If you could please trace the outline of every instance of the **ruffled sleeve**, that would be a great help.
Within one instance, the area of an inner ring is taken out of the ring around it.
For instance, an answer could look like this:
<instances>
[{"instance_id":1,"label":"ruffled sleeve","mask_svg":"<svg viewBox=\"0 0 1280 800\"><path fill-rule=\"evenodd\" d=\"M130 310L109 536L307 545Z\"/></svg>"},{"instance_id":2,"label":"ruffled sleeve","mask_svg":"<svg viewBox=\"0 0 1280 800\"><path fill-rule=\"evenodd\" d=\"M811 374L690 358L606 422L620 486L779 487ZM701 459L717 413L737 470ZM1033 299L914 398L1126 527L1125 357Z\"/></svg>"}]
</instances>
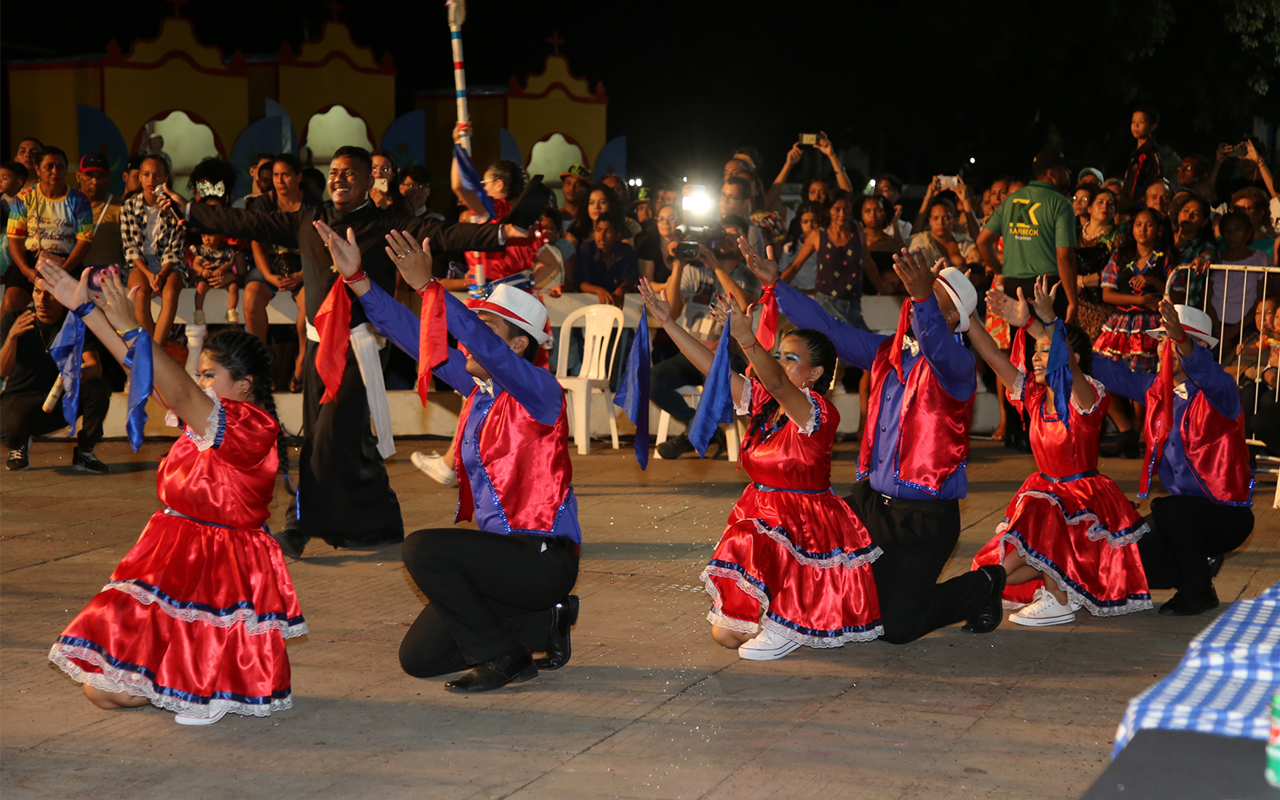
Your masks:
<instances>
[{"instance_id":1,"label":"ruffled sleeve","mask_svg":"<svg viewBox=\"0 0 1280 800\"><path fill-rule=\"evenodd\" d=\"M274 417L266 411L250 403L224 399L221 404L222 418L217 442L213 444L222 460L239 468L247 470L263 463L264 459L276 460L279 427Z\"/></svg>"},{"instance_id":2,"label":"ruffled sleeve","mask_svg":"<svg viewBox=\"0 0 1280 800\"><path fill-rule=\"evenodd\" d=\"M806 392L812 405L812 417L807 425L801 425L795 420L790 420L806 442L817 450L829 452L834 443L836 433L840 423L840 415L834 405L824 396L810 390Z\"/></svg>"},{"instance_id":3,"label":"ruffled sleeve","mask_svg":"<svg viewBox=\"0 0 1280 800\"><path fill-rule=\"evenodd\" d=\"M1073 391L1070 399L1070 403L1073 410L1081 416L1088 416L1094 413L1098 410L1106 396L1105 388L1103 384L1087 374L1085 378L1093 388L1095 392L1095 402L1087 409L1080 406Z\"/></svg>"},{"instance_id":4,"label":"ruffled sleeve","mask_svg":"<svg viewBox=\"0 0 1280 800\"><path fill-rule=\"evenodd\" d=\"M753 413L755 405L755 392L759 382L752 378L747 378L744 376L742 392L739 397L734 398L734 409L736 414L740 416L749 416Z\"/></svg>"},{"instance_id":5,"label":"ruffled sleeve","mask_svg":"<svg viewBox=\"0 0 1280 800\"><path fill-rule=\"evenodd\" d=\"M204 392L213 402L213 408L207 420L203 421L200 428L195 427L191 424L182 422L171 409L166 411L165 424L170 427L179 427L184 429L183 433L196 444L198 450L203 451L220 446L225 433L226 419L224 407L221 400L211 388L204 388Z\"/></svg>"}]
</instances>

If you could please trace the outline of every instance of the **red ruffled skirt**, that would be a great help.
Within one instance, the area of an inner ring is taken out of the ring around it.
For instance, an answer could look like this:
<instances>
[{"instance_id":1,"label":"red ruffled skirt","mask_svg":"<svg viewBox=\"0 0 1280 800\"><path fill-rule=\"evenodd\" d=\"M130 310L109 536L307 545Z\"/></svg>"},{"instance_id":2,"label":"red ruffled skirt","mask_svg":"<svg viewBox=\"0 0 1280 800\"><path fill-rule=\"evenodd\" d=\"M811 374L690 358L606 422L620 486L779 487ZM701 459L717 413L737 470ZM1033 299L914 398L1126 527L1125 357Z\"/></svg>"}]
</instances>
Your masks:
<instances>
[{"instance_id":1,"label":"red ruffled skirt","mask_svg":"<svg viewBox=\"0 0 1280 800\"><path fill-rule=\"evenodd\" d=\"M49 658L76 680L102 690L146 697L156 706L192 716L211 717L222 711L261 717L291 707L290 668L284 640L308 632L279 545L262 529L229 529L159 512L154 515L136 544L115 569L108 584L69 625L51 649Z\"/></svg>"},{"instance_id":2,"label":"red ruffled skirt","mask_svg":"<svg viewBox=\"0 0 1280 800\"><path fill-rule=\"evenodd\" d=\"M1010 504L994 538L975 555L973 568L1001 563L1010 550L1015 548L1028 564L1053 579L1074 605L1086 608L1095 616L1114 616L1152 608L1152 604L1145 574L1136 543L1149 528L1119 488L1109 477L1098 474L1063 483L1053 483L1038 472L1028 478ZM1003 596L1006 607L1017 607L1029 603L1042 580L1006 587Z\"/></svg>"},{"instance_id":3,"label":"red ruffled skirt","mask_svg":"<svg viewBox=\"0 0 1280 800\"><path fill-rule=\"evenodd\" d=\"M1094 341L1094 351L1106 357L1125 364L1135 371L1153 373L1158 369L1158 342L1146 334L1146 330L1160 327L1162 323L1159 313L1114 311L1102 327L1102 331Z\"/></svg>"},{"instance_id":4,"label":"red ruffled skirt","mask_svg":"<svg viewBox=\"0 0 1280 800\"><path fill-rule=\"evenodd\" d=\"M870 564L881 555L860 520L830 491L815 494L786 491L764 491L750 484L733 509L721 539L701 577L714 603L707 619L715 625L753 635L765 627L793 641L812 647L837 647L852 641L869 641L882 635L879 604Z\"/></svg>"}]
</instances>

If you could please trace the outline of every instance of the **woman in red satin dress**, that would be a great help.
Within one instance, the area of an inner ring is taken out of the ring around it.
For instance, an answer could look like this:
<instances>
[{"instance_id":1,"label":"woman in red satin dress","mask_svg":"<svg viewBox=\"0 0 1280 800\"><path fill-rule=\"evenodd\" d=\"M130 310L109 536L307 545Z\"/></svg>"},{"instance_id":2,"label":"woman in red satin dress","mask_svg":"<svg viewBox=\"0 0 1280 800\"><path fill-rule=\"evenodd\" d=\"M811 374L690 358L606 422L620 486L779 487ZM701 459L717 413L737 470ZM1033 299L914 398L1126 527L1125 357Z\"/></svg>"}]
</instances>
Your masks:
<instances>
[{"instance_id":1,"label":"woman in red satin dress","mask_svg":"<svg viewBox=\"0 0 1280 800\"><path fill-rule=\"evenodd\" d=\"M816 330L794 330L782 338L774 357L755 341L750 319L736 302L721 299L713 311L722 322L727 315L730 331L750 360L755 377L731 376L738 413L752 415L739 460L752 481L731 511L725 531L701 577L714 603L708 615L715 641L750 660L777 660L801 646L829 648L882 636L878 598L870 565L880 554L862 523L830 489L831 452L840 415L824 395L834 373L836 354L830 339ZM647 306L689 360L706 374L714 357L709 349L670 319L670 308L644 279L640 289Z\"/></svg>"},{"instance_id":2,"label":"woman in red satin dress","mask_svg":"<svg viewBox=\"0 0 1280 800\"><path fill-rule=\"evenodd\" d=\"M1075 610L1083 606L1096 616L1115 616L1153 607L1136 542L1148 527L1116 484L1097 470L1100 429L1109 401L1103 385L1083 373L1092 350L1086 333L1055 320L1047 278L1040 278L1035 288L1035 313L1051 327L1047 328L1032 316L1026 301L990 291L987 303L1009 322L1015 337L1012 362L981 328L969 332L976 351L1004 378L1014 406L1025 405L1031 417L1030 441L1039 471L1028 478L1010 503L993 539L974 557L973 568L1002 562L1009 576L1004 598L1006 606L1024 606L1009 619L1025 626L1045 626L1072 623ZM1024 368L1025 335L1035 338L1034 379L1028 382Z\"/></svg>"},{"instance_id":3,"label":"woman in red satin dress","mask_svg":"<svg viewBox=\"0 0 1280 800\"><path fill-rule=\"evenodd\" d=\"M164 508L154 513L134 546L115 569L105 587L66 628L48 657L83 686L89 700L104 710L152 704L176 712L179 724L202 725L218 721L226 712L262 717L291 706L290 669L284 640L308 632L279 546L264 528L282 454L287 458L274 408L270 355L258 338L241 331L226 331L208 339L200 357L198 383L133 327L132 307L117 276L109 276L103 283L101 307L84 317L85 323L123 363L127 354L139 381L139 347L153 348L154 386L170 409L171 425L182 417L184 430L161 463L157 478L158 497ZM73 303L86 297L86 287L56 268L41 273L58 298ZM119 332L138 344L130 349Z\"/></svg>"}]
</instances>

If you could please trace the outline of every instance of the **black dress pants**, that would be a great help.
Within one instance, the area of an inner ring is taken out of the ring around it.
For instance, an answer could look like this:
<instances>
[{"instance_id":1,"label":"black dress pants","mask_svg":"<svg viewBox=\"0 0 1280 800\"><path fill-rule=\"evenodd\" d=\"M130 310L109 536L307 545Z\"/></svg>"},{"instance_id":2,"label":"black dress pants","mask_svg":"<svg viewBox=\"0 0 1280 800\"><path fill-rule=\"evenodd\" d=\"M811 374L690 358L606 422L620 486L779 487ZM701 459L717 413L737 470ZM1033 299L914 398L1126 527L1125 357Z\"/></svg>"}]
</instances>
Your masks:
<instances>
[{"instance_id":1,"label":"black dress pants","mask_svg":"<svg viewBox=\"0 0 1280 800\"><path fill-rule=\"evenodd\" d=\"M336 397L333 401L320 406L325 387L315 368L317 344L308 340L304 360L304 440L300 455L298 494L295 511L289 515L289 525L297 527L307 538L318 537L337 547L367 541L397 540L403 536L403 523L397 497L390 484L371 424L366 391L353 350L348 350L348 357Z\"/></svg>"},{"instance_id":2,"label":"black dress pants","mask_svg":"<svg viewBox=\"0 0 1280 800\"><path fill-rule=\"evenodd\" d=\"M1243 544L1253 530L1254 516L1251 508L1218 504L1206 498L1186 495L1172 495L1151 500L1151 513L1145 519L1151 529L1138 541L1139 552L1150 588L1157 589L1175 588L1195 602L1206 598L1213 590L1208 558L1230 552Z\"/></svg>"},{"instance_id":3,"label":"black dress pants","mask_svg":"<svg viewBox=\"0 0 1280 800\"><path fill-rule=\"evenodd\" d=\"M7 449L16 449L25 446L29 437L47 435L67 426L63 410L63 396L51 414L44 412L42 407L48 390L42 393L15 393L0 395L0 440ZM82 423L77 430L77 445L82 450L91 451L103 437L103 426L108 410L111 392L108 382L102 378L81 381L79 400Z\"/></svg>"},{"instance_id":4,"label":"black dress pants","mask_svg":"<svg viewBox=\"0 0 1280 800\"><path fill-rule=\"evenodd\" d=\"M934 630L975 616L990 600L992 581L982 572L969 572L940 584L937 580L956 546L960 530L958 500L887 500L865 480L854 485L852 495L844 499L866 527L873 541L884 553L871 565L878 592L884 632L882 640L896 644L908 643Z\"/></svg>"},{"instance_id":5,"label":"black dress pants","mask_svg":"<svg viewBox=\"0 0 1280 800\"><path fill-rule=\"evenodd\" d=\"M415 677L428 677L460 671L502 655L526 649L532 652L546 651L552 607L566 598L577 581L579 554L566 540L549 541L541 537L520 534L506 535L460 528L418 530L406 538L403 547L404 563L412 578L429 600L402 642L399 655L403 671Z\"/></svg>"}]
</instances>

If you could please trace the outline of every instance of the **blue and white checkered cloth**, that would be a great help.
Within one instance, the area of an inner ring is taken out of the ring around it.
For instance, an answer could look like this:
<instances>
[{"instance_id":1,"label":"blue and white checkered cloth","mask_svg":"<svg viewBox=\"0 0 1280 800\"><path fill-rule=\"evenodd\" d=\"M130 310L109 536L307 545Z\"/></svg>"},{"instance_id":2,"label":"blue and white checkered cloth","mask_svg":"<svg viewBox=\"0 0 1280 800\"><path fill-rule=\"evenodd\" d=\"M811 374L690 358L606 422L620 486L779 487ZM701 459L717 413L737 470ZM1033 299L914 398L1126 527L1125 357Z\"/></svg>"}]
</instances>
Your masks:
<instances>
[{"instance_id":1,"label":"blue and white checkered cloth","mask_svg":"<svg viewBox=\"0 0 1280 800\"><path fill-rule=\"evenodd\" d=\"M1131 700L1114 739L1113 760L1138 730L1155 728L1185 730L1266 740L1269 733L1271 699L1280 688L1280 583L1275 584L1253 600L1239 601L1193 639L1183 660L1172 674Z\"/></svg>"}]
</instances>

